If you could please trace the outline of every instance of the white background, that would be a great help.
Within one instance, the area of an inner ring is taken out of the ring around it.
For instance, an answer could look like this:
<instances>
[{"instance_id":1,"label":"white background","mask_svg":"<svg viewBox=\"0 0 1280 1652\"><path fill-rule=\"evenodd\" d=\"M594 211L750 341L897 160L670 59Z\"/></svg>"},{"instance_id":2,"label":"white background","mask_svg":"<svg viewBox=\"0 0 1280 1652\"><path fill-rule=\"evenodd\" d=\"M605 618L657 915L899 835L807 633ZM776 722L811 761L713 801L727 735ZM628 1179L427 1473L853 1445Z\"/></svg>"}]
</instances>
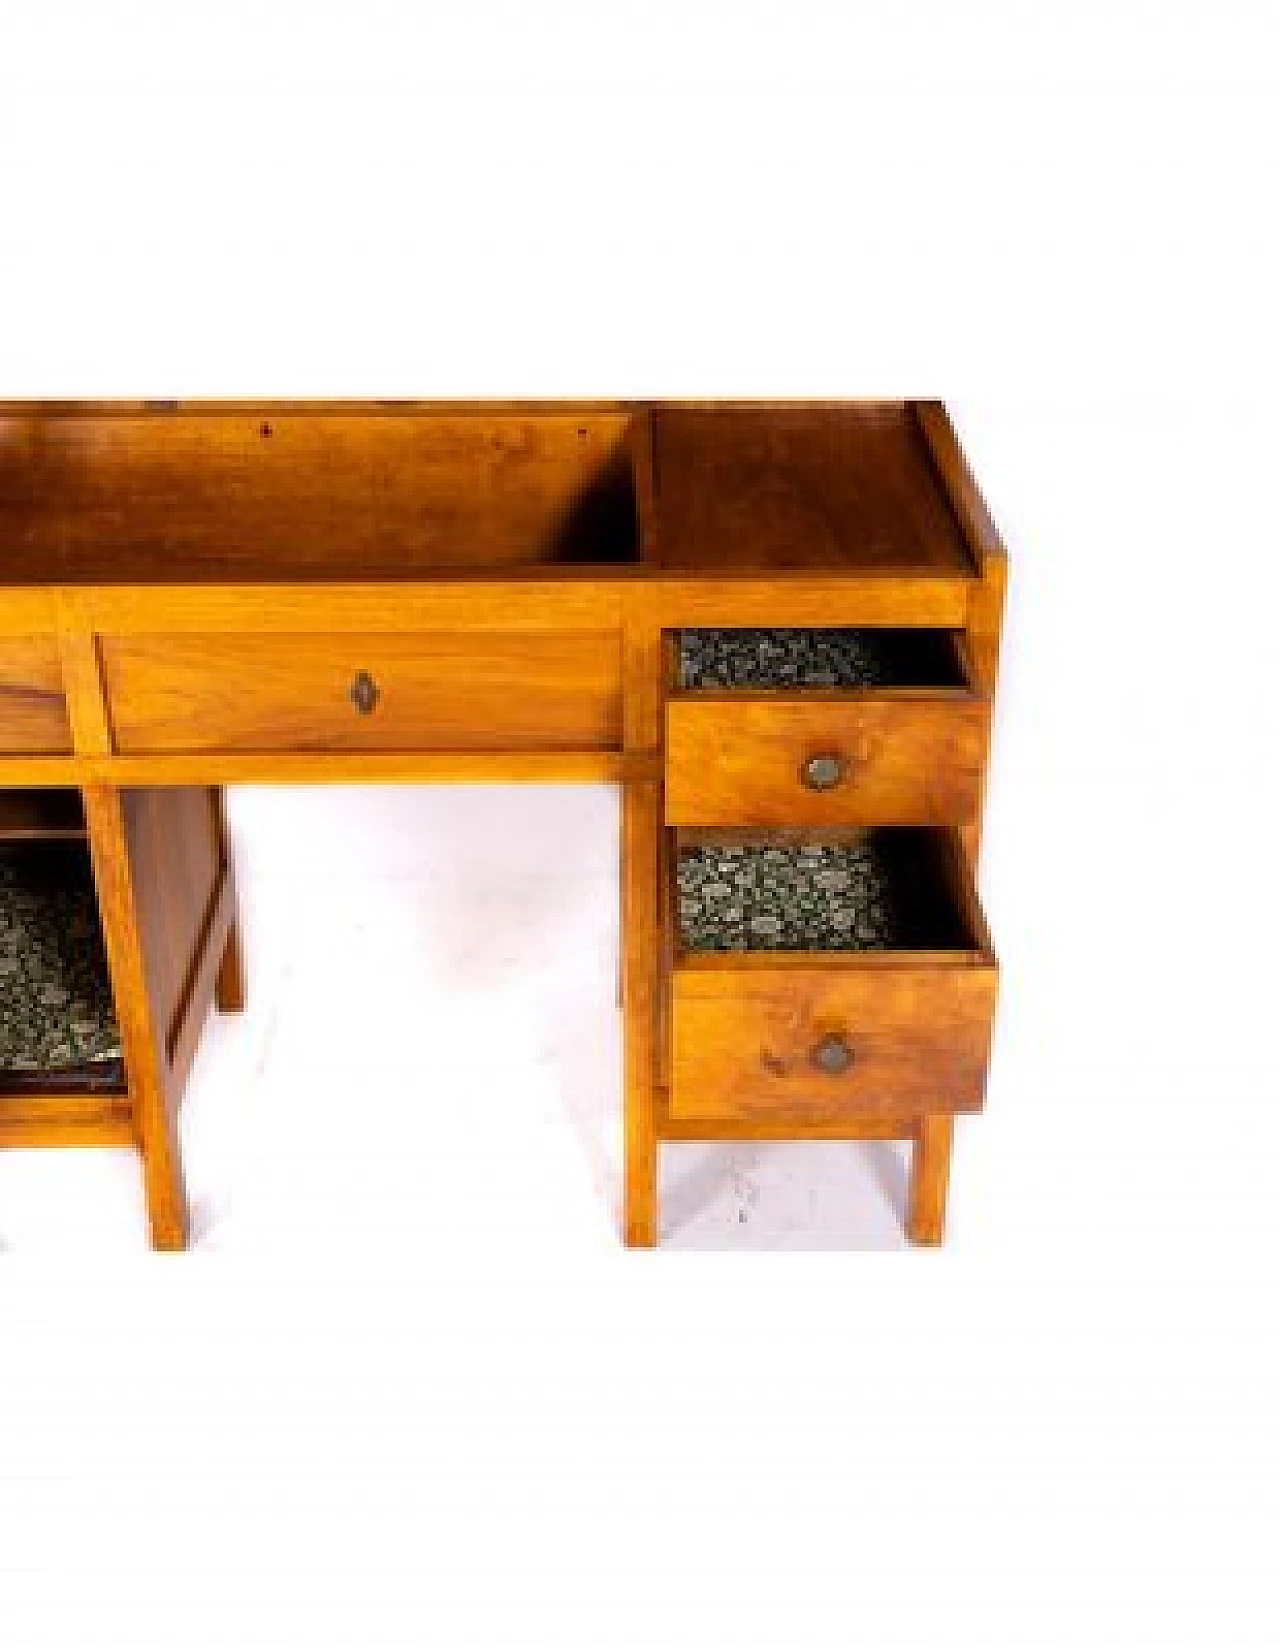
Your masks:
<instances>
[{"instance_id":1,"label":"white background","mask_svg":"<svg viewBox=\"0 0 1280 1652\"><path fill-rule=\"evenodd\" d=\"M135 1167L115 1154L9 1155L0 1173L0 1644L13 1652L49 1647L1273 1647L1277 1484L1275 859L1277 455L1276 26L1268 4L503 6L220 6L0 6L0 395L384 394L945 394L1014 558L982 889L1006 973L987 1115L960 1127L947 1250L893 1255L901 1162L848 1149L671 1154L665 1249L632 1255L617 1246L616 822L607 791L236 797L254 999L245 1021L212 1024L183 1129L201 1244L186 1260L145 1254ZM365 1077L369 1038L390 1021L398 1043Z\"/></svg>"}]
</instances>

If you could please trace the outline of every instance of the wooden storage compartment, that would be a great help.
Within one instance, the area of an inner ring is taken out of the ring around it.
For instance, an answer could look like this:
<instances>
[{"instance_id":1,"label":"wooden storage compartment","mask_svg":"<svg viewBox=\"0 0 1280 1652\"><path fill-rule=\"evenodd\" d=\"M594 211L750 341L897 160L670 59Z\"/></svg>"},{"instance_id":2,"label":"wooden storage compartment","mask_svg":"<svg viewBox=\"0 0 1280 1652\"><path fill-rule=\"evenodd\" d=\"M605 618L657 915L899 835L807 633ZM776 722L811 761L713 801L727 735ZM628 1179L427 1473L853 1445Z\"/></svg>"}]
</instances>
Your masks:
<instances>
[{"instance_id":1,"label":"wooden storage compartment","mask_svg":"<svg viewBox=\"0 0 1280 1652\"><path fill-rule=\"evenodd\" d=\"M675 632L670 647L671 686L667 705L667 815L677 825L821 826L842 824L949 823L966 819L979 799L990 706L976 688L963 634L949 631L892 629L703 630Z\"/></svg>"},{"instance_id":2,"label":"wooden storage compartment","mask_svg":"<svg viewBox=\"0 0 1280 1652\"><path fill-rule=\"evenodd\" d=\"M647 417L616 406L539 409L409 404L344 407L313 405L37 408L0 416L0 543L6 552L2 583L23 584L412 579L435 572L634 563L645 553L644 507L650 470Z\"/></svg>"},{"instance_id":3,"label":"wooden storage compartment","mask_svg":"<svg viewBox=\"0 0 1280 1652\"><path fill-rule=\"evenodd\" d=\"M120 753L498 750L596 750L616 747L621 741L621 649L616 632L407 634L107 636L100 643L115 746Z\"/></svg>"},{"instance_id":4,"label":"wooden storage compartment","mask_svg":"<svg viewBox=\"0 0 1280 1652\"><path fill-rule=\"evenodd\" d=\"M982 1104L997 985L997 964L962 855L951 834L911 827L811 838L800 834L742 835L673 834L670 927L674 965L671 981L669 1118L676 1126L823 1128L977 1110Z\"/></svg>"},{"instance_id":5,"label":"wooden storage compartment","mask_svg":"<svg viewBox=\"0 0 1280 1652\"><path fill-rule=\"evenodd\" d=\"M655 415L655 461L660 507L661 561L666 568L692 573L790 569L972 577L977 570L912 403L886 402L830 405L664 406Z\"/></svg>"},{"instance_id":6,"label":"wooden storage compartment","mask_svg":"<svg viewBox=\"0 0 1280 1652\"><path fill-rule=\"evenodd\" d=\"M124 1064L79 797L74 791L0 791L0 1098L124 1093Z\"/></svg>"},{"instance_id":7,"label":"wooden storage compartment","mask_svg":"<svg viewBox=\"0 0 1280 1652\"><path fill-rule=\"evenodd\" d=\"M54 639L0 636L0 754L63 755L72 751L72 735L67 712L59 653ZM0 581L10 578L10 568L0 570Z\"/></svg>"}]
</instances>

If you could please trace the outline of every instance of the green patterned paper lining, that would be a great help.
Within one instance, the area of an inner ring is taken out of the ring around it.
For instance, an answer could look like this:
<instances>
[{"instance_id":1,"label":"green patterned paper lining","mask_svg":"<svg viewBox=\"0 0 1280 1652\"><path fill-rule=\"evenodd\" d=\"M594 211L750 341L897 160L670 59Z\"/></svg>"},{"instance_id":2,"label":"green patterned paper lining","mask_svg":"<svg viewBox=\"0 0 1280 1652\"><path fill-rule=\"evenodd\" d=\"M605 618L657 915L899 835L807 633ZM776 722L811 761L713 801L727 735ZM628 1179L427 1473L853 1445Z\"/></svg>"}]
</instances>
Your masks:
<instances>
[{"instance_id":1,"label":"green patterned paper lining","mask_svg":"<svg viewBox=\"0 0 1280 1652\"><path fill-rule=\"evenodd\" d=\"M676 865L676 898L681 945L692 953L773 952L852 952L965 948L970 942L937 867L918 831L892 828L868 832L861 840L846 843L748 844L706 842L681 846Z\"/></svg>"},{"instance_id":2,"label":"green patterned paper lining","mask_svg":"<svg viewBox=\"0 0 1280 1652\"><path fill-rule=\"evenodd\" d=\"M946 633L928 630L827 628L791 629L743 628L684 630L678 634L680 687L687 690L844 690L895 687L961 687L957 657Z\"/></svg>"},{"instance_id":3,"label":"green patterned paper lining","mask_svg":"<svg viewBox=\"0 0 1280 1652\"><path fill-rule=\"evenodd\" d=\"M692 951L815 950L874 950L893 943L893 915L888 876L871 846L815 846L796 849L705 845L682 850L677 865L677 893L682 943Z\"/></svg>"},{"instance_id":4,"label":"green patterned paper lining","mask_svg":"<svg viewBox=\"0 0 1280 1652\"><path fill-rule=\"evenodd\" d=\"M62 1072L102 1064L119 1064L122 1054L90 867L83 847L76 845L0 845L0 1077Z\"/></svg>"}]
</instances>

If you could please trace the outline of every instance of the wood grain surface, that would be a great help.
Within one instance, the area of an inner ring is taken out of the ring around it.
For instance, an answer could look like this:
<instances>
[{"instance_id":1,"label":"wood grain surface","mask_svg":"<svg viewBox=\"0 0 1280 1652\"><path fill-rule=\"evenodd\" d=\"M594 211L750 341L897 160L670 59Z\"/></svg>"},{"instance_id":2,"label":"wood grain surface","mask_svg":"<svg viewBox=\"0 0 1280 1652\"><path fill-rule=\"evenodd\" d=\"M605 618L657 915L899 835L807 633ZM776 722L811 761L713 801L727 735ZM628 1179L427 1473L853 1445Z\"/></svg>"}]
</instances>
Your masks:
<instances>
[{"instance_id":1,"label":"wood grain surface","mask_svg":"<svg viewBox=\"0 0 1280 1652\"><path fill-rule=\"evenodd\" d=\"M674 696L667 703L667 804L669 821L679 825L817 826L840 823L931 824L968 818L980 790L989 707L974 696L918 696L867 691L844 694L730 694ZM828 789L816 790L806 780L806 766L815 758L833 758L842 777Z\"/></svg>"},{"instance_id":2,"label":"wood grain surface","mask_svg":"<svg viewBox=\"0 0 1280 1652\"><path fill-rule=\"evenodd\" d=\"M69 753L73 750L72 734L66 705L58 648L53 638L0 636L0 753L54 754Z\"/></svg>"},{"instance_id":3,"label":"wood grain surface","mask_svg":"<svg viewBox=\"0 0 1280 1652\"><path fill-rule=\"evenodd\" d=\"M620 746L622 730L621 649L618 635L586 633L483 634L423 633L411 637L387 635L261 637L249 634L166 637L105 637L101 644L116 748L123 754L174 751L257 752L564 749L587 750ZM363 711L354 698L360 681L369 684L370 704Z\"/></svg>"}]
</instances>

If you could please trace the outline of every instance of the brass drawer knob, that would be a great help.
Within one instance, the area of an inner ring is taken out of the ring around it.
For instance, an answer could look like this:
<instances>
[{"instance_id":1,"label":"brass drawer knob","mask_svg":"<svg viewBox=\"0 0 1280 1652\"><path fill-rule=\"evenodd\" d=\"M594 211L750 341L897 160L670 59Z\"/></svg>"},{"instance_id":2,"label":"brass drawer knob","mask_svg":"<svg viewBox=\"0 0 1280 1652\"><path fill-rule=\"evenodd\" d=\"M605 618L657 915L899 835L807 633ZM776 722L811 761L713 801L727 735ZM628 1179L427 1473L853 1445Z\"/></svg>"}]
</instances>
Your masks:
<instances>
[{"instance_id":1,"label":"brass drawer knob","mask_svg":"<svg viewBox=\"0 0 1280 1652\"><path fill-rule=\"evenodd\" d=\"M372 676L366 671L360 671L354 680L349 691L349 698L360 715L370 715L374 710L380 697L380 692Z\"/></svg>"},{"instance_id":2,"label":"brass drawer knob","mask_svg":"<svg viewBox=\"0 0 1280 1652\"><path fill-rule=\"evenodd\" d=\"M838 1036L832 1035L822 1039L811 1051L810 1060L819 1071L830 1076L840 1076L849 1070L854 1060L854 1052L846 1041Z\"/></svg>"},{"instance_id":3,"label":"brass drawer knob","mask_svg":"<svg viewBox=\"0 0 1280 1652\"><path fill-rule=\"evenodd\" d=\"M848 761L838 753L821 753L808 758L802 766L801 775L803 783L808 789L821 792L833 789L843 781L848 771Z\"/></svg>"}]
</instances>

